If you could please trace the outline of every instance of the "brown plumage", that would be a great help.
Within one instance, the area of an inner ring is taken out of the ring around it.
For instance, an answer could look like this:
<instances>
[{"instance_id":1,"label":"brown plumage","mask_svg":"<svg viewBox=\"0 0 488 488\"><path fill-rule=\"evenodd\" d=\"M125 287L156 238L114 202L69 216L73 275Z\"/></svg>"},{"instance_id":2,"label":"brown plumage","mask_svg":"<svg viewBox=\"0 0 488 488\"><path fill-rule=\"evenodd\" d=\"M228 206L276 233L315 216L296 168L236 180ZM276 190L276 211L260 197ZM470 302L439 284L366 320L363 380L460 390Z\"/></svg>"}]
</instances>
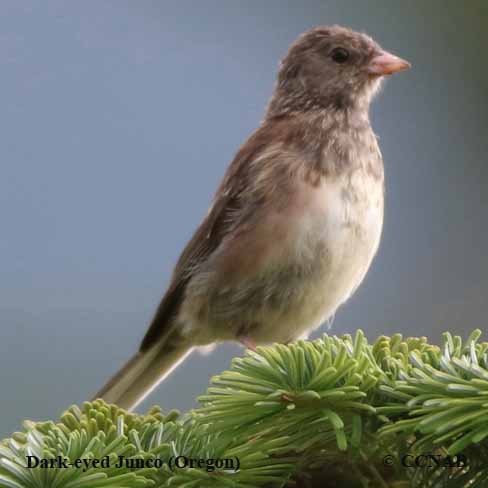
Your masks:
<instances>
[{"instance_id":1,"label":"brown plumage","mask_svg":"<svg viewBox=\"0 0 488 488\"><path fill-rule=\"evenodd\" d=\"M149 393L193 347L228 340L238 340L249 346L258 343L289 342L311 331L332 315L360 284L378 247L383 219L383 164L376 138L369 124L368 108L383 76L408 68L408 63L384 51L369 37L338 26L316 28L299 37L282 61L275 89L262 124L241 148L229 167L206 217L183 252L175 268L170 285L142 342L139 352L96 395L130 409Z\"/></svg>"}]
</instances>

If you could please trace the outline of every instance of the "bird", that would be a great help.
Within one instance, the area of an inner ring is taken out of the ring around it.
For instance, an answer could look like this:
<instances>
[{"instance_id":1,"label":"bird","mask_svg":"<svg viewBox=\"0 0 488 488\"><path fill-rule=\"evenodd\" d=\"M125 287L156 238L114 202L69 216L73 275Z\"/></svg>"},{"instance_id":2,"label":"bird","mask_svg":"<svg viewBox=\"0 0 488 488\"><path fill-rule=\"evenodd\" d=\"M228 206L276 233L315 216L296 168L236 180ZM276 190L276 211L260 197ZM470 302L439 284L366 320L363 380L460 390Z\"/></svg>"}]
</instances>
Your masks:
<instances>
[{"instance_id":1,"label":"bird","mask_svg":"<svg viewBox=\"0 0 488 488\"><path fill-rule=\"evenodd\" d=\"M335 314L336 310L349 299L363 280L378 249L382 232L384 209L384 166L377 138L370 124L369 108L385 77L410 68L409 62L385 50L367 34L336 25L315 27L299 36L281 61L274 89L261 123L240 148L226 171L205 217L177 261L170 282L136 354L107 383L95 396L129 410L133 409L195 348L234 340L251 349L263 344L288 343L308 335Z\"/></svg>"}]
</instances>

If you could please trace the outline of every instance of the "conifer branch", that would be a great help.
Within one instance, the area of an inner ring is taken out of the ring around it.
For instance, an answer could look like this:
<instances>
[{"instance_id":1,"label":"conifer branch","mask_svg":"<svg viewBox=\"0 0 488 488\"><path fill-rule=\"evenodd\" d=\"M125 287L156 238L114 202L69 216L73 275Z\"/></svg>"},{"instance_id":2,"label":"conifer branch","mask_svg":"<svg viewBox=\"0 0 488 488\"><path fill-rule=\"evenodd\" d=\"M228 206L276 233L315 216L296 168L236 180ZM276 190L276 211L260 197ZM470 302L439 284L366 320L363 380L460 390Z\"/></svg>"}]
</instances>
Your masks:
<instances>
[{"instance_id":1,"label":"conifer branch","mask_svg":"<svg viewBox=\"0 0 488 488\"><path fill-rule=\"evenodd\" d=\"M100 400L69 408L58 422L24 422L23 430L0 442L0 488L181 487L249 488L294 486L306 488L346 486L352 488L389 488L426 487L479 488L488 486L488 343L479 342L480 331L475 330L465 342L446 333L442 347L429 344L425 338L382 337L370 345L360 330L354 338L325 335L317 340L259 348L233 360L231 369L213 378L207 393L199 398L201 407L181 416L175 410L165 414L155 406L145 415L129 413ZM37 460L63 459L74 464L80 458L89 464L77 467L27 468L29 458L33 465Z\"/></svg>"}]
</instances>

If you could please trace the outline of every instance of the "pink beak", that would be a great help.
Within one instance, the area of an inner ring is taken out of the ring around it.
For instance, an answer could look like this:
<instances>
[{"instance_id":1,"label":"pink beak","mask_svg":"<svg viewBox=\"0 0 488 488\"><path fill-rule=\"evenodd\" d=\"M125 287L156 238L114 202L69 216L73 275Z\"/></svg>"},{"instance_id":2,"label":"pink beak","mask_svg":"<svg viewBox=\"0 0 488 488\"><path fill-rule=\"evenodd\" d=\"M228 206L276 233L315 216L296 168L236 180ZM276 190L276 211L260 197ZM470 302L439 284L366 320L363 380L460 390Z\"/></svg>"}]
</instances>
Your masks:
<instances>
[{"instance_id":1,"label":"pink beak","mask_svg":"<svg viewBox=\"0 0 488 488\"><path fill-rule=\"evenodd\" d=\"M380 76L393 74L410 68L411 64L407 61L388 52L382 51L373 58L370 63L368 67L368 72L373 75Z\"/></svg>"}]
</instances>

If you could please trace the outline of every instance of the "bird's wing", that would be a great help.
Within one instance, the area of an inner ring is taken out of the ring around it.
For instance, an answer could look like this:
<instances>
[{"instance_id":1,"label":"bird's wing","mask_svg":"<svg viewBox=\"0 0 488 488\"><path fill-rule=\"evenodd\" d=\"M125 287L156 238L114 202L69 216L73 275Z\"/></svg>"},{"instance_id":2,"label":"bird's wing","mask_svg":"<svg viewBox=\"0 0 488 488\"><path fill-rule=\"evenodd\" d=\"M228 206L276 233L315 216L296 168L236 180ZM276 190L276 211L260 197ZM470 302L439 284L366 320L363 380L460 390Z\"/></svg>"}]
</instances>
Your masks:
<instances>
[{"instance_id":1,"label":"bird's wing","mask_svg":"<svg viewBox=\"0 0 488 488\"><path fill-rule=\"evenodd\" d=\"M199 264L203 262L218 248L224 237L237 228L241 228L244 223L252 217L254 210L261 205L266 197L263 192L253 191L254 171L258 170L258 164L265 164L266 154L271 156L276 149L276 132L280 133L279 128L261 126L240 150L229 167L217 192L212 205L207 215L183 251L174 270L171 282L157 310L153 320L140 346L141 351L148 349L159 339L170 331L172 320L176 315L183 298L186 286ZM259 171L262 174L262 167Z\"/></svg>"}]
</instances>

